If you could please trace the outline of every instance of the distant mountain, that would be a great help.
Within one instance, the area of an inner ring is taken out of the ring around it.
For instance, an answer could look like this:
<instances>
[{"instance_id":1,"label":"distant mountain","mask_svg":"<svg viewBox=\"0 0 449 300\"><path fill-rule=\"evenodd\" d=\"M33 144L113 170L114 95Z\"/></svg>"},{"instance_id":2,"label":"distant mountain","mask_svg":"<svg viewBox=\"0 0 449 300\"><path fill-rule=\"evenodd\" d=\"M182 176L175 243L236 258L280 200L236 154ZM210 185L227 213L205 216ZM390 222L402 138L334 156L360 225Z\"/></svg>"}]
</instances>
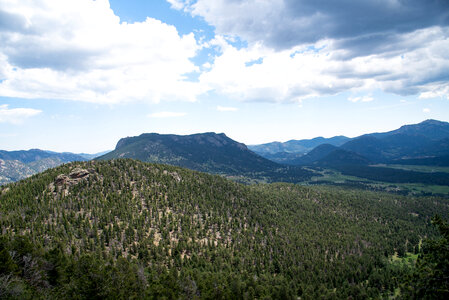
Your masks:
<instances>
[{"instance_id":1,"label":"distant mountain","mask_svg":"<svg viewBox=\"0 0 449 300\"><path fill-rule=\"evenodd\" d=\"M24 163L28 163L41 160L47 158L54 157L58 157L63 163L68 162L74 161L85 160L79 155L67 152L61 153L36 149L27 150L11 151L0 150L0 159L7 160L17 160Z\"/></svg>"},{"instance_id":2,"label":"distant mountain","mask_svg":"<svg viewBox=\"0 0 449 300\"><path fill-rule=\"evenodd\" d=\"M104 151L97 153L93 154L83 153L78 153L77 155L81 156L87 160L91 160L95 158L99 157L108 153L112 151L113 150L106 150L108 151Z\"/></svg>"},{"instance_id":3,"label":"distant mountain","mask_svg":"<svg viewBox=\"0 0 449 300\"><path fill-rule=\"evenodd\" d=\"M121 138L114 150L98 158L100 160L106 160L118 158L131 158L146 162L161 163L185 167L191 169L206 172L236 174L234 173L257 172L264 171L279 167L279 165L258 155L251 151L243 144L237 142L229 138L224 133L218 134L209 132L207 133L188 135L180 135L149 133L134 137Z\"/></svg>"},{"instance_id":4,"label":"distant mountain","mask_svg":"<svg viewBox=\"0 0 449 300\"><path fill-rule=\"evenodd\" d=\"M319 160L323 158L333 151L334 151L339 148L330 144L323 144L318 146L311 151L305 155L296 159L290 161L288 164L295 165L310 165Z\"/></svg>"},{"instance_id":5,"label":"distant mountain","mask_svg":"<svg viewBox=\"0 0 449 300\"><path fill-rule=\"evenodd\" d=\"M321 137L309 140L291 141L284 143L278 142L251 146L249 147L262 156L275 162L287 165L309 165L316 162L332 151L339 147L344 150L357 154L364 159L353 157L354 162L365 163L365 160L375 163L387 163L398 160L437 157L449 155L449 123L435 120L427 120L418 124L408 125L404 125L398 129L382 133L375 133L363 135L352 139L341 136L329 139L325 139ZM340 162L333 162L327 161L327 164L342 164L344 160ZM309 151L305 155L301 152L294 152L298 150ZM317 145L312 151L306 147ZM284 152L273 153L270 151L276 151L281 150ZM334 159L339 159L339 156L335 156ZM293 152L286 151L287 148ZM329 140L331 143L324 143ZM431 160L423 160L422 162L429 161Z\"/></svg>"},{"instance_id":6,"label":"distant mountain","mask_svg":"<svg viewBox=\"0 0 449 300\"><path fill-rule=\"evenodd\" d=\"M337 136L329 138L318 137L311 139L295 140L291 140L283 143L275 142L257 145L249 145L248 148L253 151L262 156L266 157L267 154L273 154L281 152L296 153L304 154L307 153L316 147L322 144L328 144L336 146L339 146L350 140L350 138L343 136Z\"/></svg>"},{"instance_id":7,"label":"distant mountain","mask_svg":"<svg viewBox=\"0 0 449 300\"><path fill-rule=\"evenodd\" d=\"M355 152L375 162L386 162L403 158L410 158L420 156L428 156L449 154L449 123L432 120L427 120L418 124L402 126L398 129L389 132L368 134L354 139L342 145L341 148L347 150Z\"/></svg>"},{"instance_id":8,"label":"distant mountain","mask_svg":"<svg viewBox=\"0 0 449 300\"><path fill-rule=\"evenodd\" d=\"M280 164L293 165L295 165L295 161L300 158L304 156L304 154L300 153L283 152L280 152L276 153L265 153L259 154L263 157L270 160Z\"/></svg>"},{"instance_id":9,"label":"distant mountain","mask_svg":"<svg viewBox=\"0 0 449 300\"><path fill-rule=\"evenodd\" d=\"M399 134L404 134L410 136L418 136L425 137L430 140L435 140L433 141L449 138L449 123L431 119L429 119L417 124L406 125L402 126L398 129L392 131L381 133L373 133L369 135L382 139L388 136Z\"/></svg>"},{"instance_id":10,"label":"distant mountain","mask_svg":"<svg viewBox=\"0 0 449 300\"><path fill-rule=\"evenodd\" d=\"M323 166L332 167L336 167L344 165L366 165L370 163L370 160L354 152L341 149L336 149L331 152L324 157L314 162L316 165Z\"/></svg>"},{"instance_id":11,"label":"distant mountain","mask_svg":"<svg viewBox=\"0 0 449 300\"><path fill-rule=\"evenodd\" d=\"M354 152L364 156L373 161L384 161L385 159L383 155L385 146L383 142L379 139L373 136L369 135L365 135L354 139L348 142L341 146L341 149Z\"/></svg>"},{"instance_id":12,"label":"distant mountain","mask_svg":"<svg viewBox=\"0 0 449 300\"><path fill-rule=\"evenodd\" d=\"M37 172L26 164L17 160L6 160L0 159L0 186L8 183L13 182L29 177Z\"/></svg>"},{"instance_id":13,"label":"distant mountain","mask_svg":"<svg viewBox=\"0 0 449 300\"><path fill-rule=\"evenodd\" d=\"M88 160L79 155L71 153L60 153L35 149L30 150L8 151L0 150L0 185L20 180L28 177L32 175L68 162L77 161L83 161Z\"/></svg>"},{"instance_id":14,"label":"distant mountain","mask_svg":"<svg viewBox=\"0 0 449 300\"><path fill-rule=\"evenodd\" d=\"M249 150L244 144L237 142L222 134L210 133L205 133L189 135L182 135L147 133L134 137L122 138L117 144L116 149L96 159L107 160L121 158L131 158L146 162L160 163L183 167L204 172L257 179L265 181L275 181L298 182L312 177L313 173L298 167L290 167L281 165L264 158Z\"/></svg>"}]
</instances>

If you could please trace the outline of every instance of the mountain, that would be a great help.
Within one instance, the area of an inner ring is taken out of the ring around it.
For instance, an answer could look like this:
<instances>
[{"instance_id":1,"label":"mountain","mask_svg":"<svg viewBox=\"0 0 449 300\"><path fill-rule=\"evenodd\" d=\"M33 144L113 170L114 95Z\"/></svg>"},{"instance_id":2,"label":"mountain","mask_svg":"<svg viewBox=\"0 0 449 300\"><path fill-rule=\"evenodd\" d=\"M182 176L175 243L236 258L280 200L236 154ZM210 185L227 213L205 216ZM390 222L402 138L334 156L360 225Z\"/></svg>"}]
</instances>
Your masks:
<instances>
[{"instance_id":1,"label":"mountain","mask_svg":"<svg viewBox=\"0 0 449 300\"><path fill-rule=\"evenodd\" d=\"M92 154L84 153L78 153L77 155L81 156L87 160L91 160L106 154L112 151L113 150L106 150L108 151L104 151Z\"/></svg>"},{"instance_id":2,"label":"mountain","mask_svg":"<svg viewBox=\"0 0 449 300\"><path fill-rule=\"evenodd\" d=\"M380 139L370 135L365 135L354 139L342 145L341 149L354 152L364 156L373 161L384 161L385 159L383 155L384 148L385 146Z\"/></svg>"},{"instance_id":3,"label":"mountain","mask_svg":"<svg viewBox=\"0 0 449 300\"><path fill-rule=\"evenodd\" d=\"M279 164L294 165L295 165L294 161L301 157L305 155L301 153L283 152L278 152L276 153L264 153L258 154L263 157Z\"/></svg>"},{"instance_id":4,"label":"mountain","mask_svg":"<svg viewBox=\"0 0 449 300\"><path fill-rule=\"evenodd\" d=\"M325 295L334 299L362 298L387 298L399 289L398 279L408 270L391 258L397 254L399 260L405 253L418 251L422 237L436 235L428 220L437 213L448 216L449 212L448 200L439 197L419 198L332 187L308 187L290 184L242 185L221 177L166 165L151 164L129 159L117 159L109 161L76 162L59 166L16 183L0 187L0 277L2 298L9 299L296 299L318 299Z\"/></svg>"},{"instance_id":5,"label":"mountain","mask_svg":"<svg viewBox=\"0 0 449 300\"><path fill-rule=\"evenodd\" d=\"M6 160L0 159L0 185L6 184L12 182L17 181L21 179L26 178L38 172L28 166L26 164L16 160Z\"/></svg>"},{"instance_id":6,"label":"mountain","mask_svg":"<svg viewBox=\"0 0 449 300\"><path fill-rule=\"evenodd\" d=\"M418 124L405 125L395 130L387 132L366 134L352 139L343 136L339 136L328 139L320 137L308 140L292 140L284 143L276 142L258 145L249 146L249 148L264 157L279 163L289 165L299 165L308 164L316 159L305 155L318 146L324 144L329 144L358 154L376 163L387 163L392 160L433 156L440 156L449 154L449 123L435 120L426 120Z\"/></svg>"},{"instance_id":7,"label":"mountain","mask_svg":"<svg viewBox=\"0 0 449 300\"><path fill-rule=\"evenodd\" d=\"M79 155L67 152L61 153L36 149L27 150L11 151L0 150L0 159L7 160L17 160L24 163L28 163L38 161L47 158L51 158L56 157L64 163L74 161L81 160L85 160Z\"/></svg>"},{"instance_id":8,"label":"mountain","mask_svg":"<svg viewBox=\"0 0 449 300\"><path fill-rule=\"evenodd\" d=\"M370 163L370 160L354 152L349 151L341 149L336 149L332 151L324 157L314 162L314 164L321 166L334 167L344 165L366 165Z\"/></svg>"},{"instance_id":9,"label":"mountain","mask_svg":"<svg viewBox=\"0 0 449 300\"><path fill-rule=\"evenodd\" d=\"M323 158L333 151L334 151L339 148L335 146L330 144L323 144L318 146L305 155L289 162L289 164L296 165L310 165L319 160Z\"/></svg>"},{"instance_id":10,"label":"mountain","mask_svg":"<svg viewBox=\"0 0 449 300\"><path fill-rule=\"evenodd\" d=\"M345 143L340 148L355 152L375 162L380 162L385 163L394 160L417 157L443 155L449 154L449 123L433 120L427 120L418 124L401 126L399 129L388 132L368 134L354 139Z\"/></svg>"},{"instance_id":11,"label":"mountain","mask_svg":"<svg viewBox=\"0 0 449 300\"><path fill-rule=\"evenodd\" d=\"M449 138L446 138L441 140L430 142L432 143L422 145L422 146L417 149L412 157L417 157L442 156L449 155Z\"/></svg>"},{"instance_id":12,"label":"mountain","mask_svg":"<svg viewBox=\"0 0 449 300\"><path fill-rule=\"evenodd\" d=\"M449 123L431 119L429 119L424 121L417 124L406 125L402 126L398 129L392 131L381 133L373 133L369 135L382 139L388 136L399 134L404 134L410 136L421 136L434 141L449 138Z\"/></svg>"},{"instance_id":13,"label":"mountain","mask_svg":"<svg viewBox=\"0 0 449 300\"><path fill-rule=\"evenodd\" d=\"M259 173L272 173L281 168L283 173L297 173L300 177L308 172L298 169L290 170L280 165L262 157L249 150L245 145L228 138L225 134L207 133L188 135L165 135L153 133L147 133L139 136L123 138L117 144L115 150L98 158L100 160L105 160L121 158L131 158L146 162L162 163L184 167L191 169L205 172L232 175L239 175Z\"/></svg>"},{"instance_id":14,"label":"mountain","mask_svg":"<svg viewBox=\"0 0 449 300\"><path fill-rule=\"evenodd\" d=\"M79 155L71 153L60 153L35 149L30 150L8 151L0 150L0 185L20 180L47 169L55 167L68 162L77 161L85 161L86 159Z\"/></svg>"},{"instance_id":15,"label":"mountain","mask_svg":"<svg viewBox=\"0 0 449 300\"><path fill-rule=\"evenodd\" d=\"M416 158L406 159L394 160L389 163L395 164L406 165L415 165L436 166L442 166L449 167L449 155L446 155L442 156L430 157Z\"/></svg>"},{"instance_id":16,"label":"mountain","mask_svg":"<svg viewBox=\"0 0 449 300\"><path fill-rule=\"evenodd\" d=\"M322 144L330 144L335 146L339 146L351 139L344 136L337 136L329 138L318 137L311 139L295 140L291 140L283 143L279 142L275 142L257 145L251 145L247 147L256 153L265 157L269 154L273 154L281 152L296 153L304 154L310 151L314 148Z\"/></svg>"}]
</instances>

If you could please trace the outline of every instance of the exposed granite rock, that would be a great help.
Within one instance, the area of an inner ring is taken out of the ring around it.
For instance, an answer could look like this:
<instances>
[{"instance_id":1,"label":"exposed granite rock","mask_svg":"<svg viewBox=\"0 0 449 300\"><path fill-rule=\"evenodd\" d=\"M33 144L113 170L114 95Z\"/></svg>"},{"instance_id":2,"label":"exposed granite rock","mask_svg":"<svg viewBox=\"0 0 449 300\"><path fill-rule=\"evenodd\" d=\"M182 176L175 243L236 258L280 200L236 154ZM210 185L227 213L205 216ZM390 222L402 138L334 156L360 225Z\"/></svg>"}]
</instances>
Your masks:
<instances>
[{"instance_id":1,"label":"exposed granite rock","mask_svg":"<svg viewBox=\"0 0 449 300\"><path fill-rule=\"evenodd\" d=\"M57 176L54 182L49 185L49 190L52 192L63 192L63 194L68 195L69 193L69 187L78 184L80 181L85 180L95 172L94 169L83 169L78 167L74 167L68 175L64 174L61 174Z\"/></svg>"}]
</instances>

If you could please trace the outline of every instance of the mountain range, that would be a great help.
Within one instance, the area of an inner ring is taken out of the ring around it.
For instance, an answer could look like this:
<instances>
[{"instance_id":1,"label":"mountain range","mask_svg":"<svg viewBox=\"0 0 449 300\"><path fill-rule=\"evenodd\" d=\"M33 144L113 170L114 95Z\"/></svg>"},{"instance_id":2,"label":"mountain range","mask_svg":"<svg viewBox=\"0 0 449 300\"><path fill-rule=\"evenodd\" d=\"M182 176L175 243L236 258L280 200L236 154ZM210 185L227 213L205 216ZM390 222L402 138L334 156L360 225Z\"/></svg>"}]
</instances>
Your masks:
<instances>
[{"instance_id":1,"label":"mountain range","mask_svg":"<svg viewBox=\"0 0 449 300\"><path fill-rule=\"evenodd\" d=\"M446 160L445 156L449 155L449 123L433 120L427 120L417 124L409 125L405 125L395 130L382 133L375 133L363 135L352 139L337 137L326 139L321 138L316 141L319 145L304 155L300 152L290 152L270 153L262 151L266 144L253 146L251 147L260 155L277 162L290 165L319 165L323 163L327 165L344 164L365 164L388 163L392 162L399 163L416 163L421 164L430 163L440 165ZM339 155L331 155L332 151L337 151L338 147ZM308 142L311 140L301 140L295 142L300 143ZM291 144L293 141L289 141L284 144ZM327 143L327 141L334 141L334 143ZM335 141L340 141L336 145Z\"/></svg>"},{"instance_id":2,"label":"mountain range","mask_svg":"<svg viewBox=\"0 0 449 300\"><path fill-rule=\"evenodd\" d=\"M50 168L58 166L65 163L76 161L86 161L105 153L93 154L76 154L67 152L61 153L36 149L32 149L30 150L8 151L0 150L0 185L20 180Z\"/></svg>"},{"instance_id":3,"label":"mountain range","mask_svg":"<svg viewBox=\"0 0 449 300\"><path fill-rule=\"evenodd\" d=\"M98 160L106 160L124 158L131 158L145 162L160 163L184 167L189 169L232 177L237 181L250 183L254 181L274 182L281 181L294 183L308 181L314 176L320 176L312 168L331 168L348 175L390 182L425 182L445 185L448 181L446 173L427 175L423 173L404 170L383 169L379 164L411 164L444 166L448 165L449 145L449 123L433 120L427 120L418 124L406 125L389 132L368 134L354 138L339 136L327 139L323 138L250 146L234 141L222 133L218 134L212 132L199 134L185 135L146 133L139 136L123 138L119 140L115 149L96 158ZM81 155L70 153L57 153L35 149L27 151L0 151L0 184L22 179L51 167L72 161L82 161L90 159L96 155ZM271 153L278 148L295 152L287 152ZM254 153L251 149L262 152ZM303 154L306 148L308 152Z\"/></svg>"},{"instance_id":4,"label":"mountain range","mask_svg":"<svg viewBox=\"0 0 449 300\"><path fill-rule=\"evenodd\" d=\"M274 142L256 145L249 145L248 148L253 151L265 157L267 155L281 153L285 155L284 153L304 154L309 152L316 147L322 144L328 144L336 146L339 146L351 139L345 136L336 136L330 138L318 137L311 139L295 140L291 140L283 143L279 142Z\"/></svg>"}]
</instances>

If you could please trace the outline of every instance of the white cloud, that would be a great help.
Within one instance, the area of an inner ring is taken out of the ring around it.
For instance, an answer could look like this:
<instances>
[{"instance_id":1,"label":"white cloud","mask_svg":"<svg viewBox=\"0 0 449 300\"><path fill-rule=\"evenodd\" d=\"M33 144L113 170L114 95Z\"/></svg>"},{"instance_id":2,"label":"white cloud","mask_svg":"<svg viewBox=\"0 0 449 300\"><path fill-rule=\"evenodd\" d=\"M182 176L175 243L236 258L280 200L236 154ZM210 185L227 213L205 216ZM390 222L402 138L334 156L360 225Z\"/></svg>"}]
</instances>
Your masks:
<instances>
[{"instance_id":1,"label":"white cloud","mask_svg":"<svg viewBox=\"0 0 449 300\"><path fill-rule=\"evenodd\" d=\"M185 4L183 0L165 0L170 3L172 8L175 9L180 10L184 8L185 6Z\"/></svg>"},{"instance_id":2,"label":"white cloud","mask_svg":"<svg viewBox=\"0 0 449 300\"><path fill-rule=\"evenodd\" d=\"M431 84L425 87L424 91L419 95L419 98L422 99L443 98L449 99L449 83L444 83L440 84L436 83L438 84Z\"/></svg>"},{"instance_id":3,"label":"white cloud","mask_svg":"<svg viewBox=\"0 0 449 300\"><path fill-rule=\"evenodd\" d=\"M221 0L168 0L174 8L188 11L195 16L201 16L210 24L215 27L218 34L225 35L238 36L251 43L256 42L261 42L272 48L279 49L287 49L298 45L313 44L324 39L338 40L340 45L346 49L350 48L353 54L372 51L387 50L398 35L433 26L449 26L447 15L448 4L444 1L434 1L430 2L411 0L341 1L337 3L330 1L300 0L241 0L237 1Z\"/></svg>"},{"instance_id":4,"label":"white cloud","mask_svg":"<svg viewBox=\"0 0 449 300\"><path fill-rule=\"evenodd\" d=\"M5 105L0 105L0 123L7 123L18 124L22 123L25 119L39 114L43 111L39 110L30 108L17 108L9 109L7 104L3 104Z\"/></svg>"},{"instance_id":5,"label":"white cloud","mask_svg":"<svg viewBox=\"0 0 449 300\"><path fill-rule=\"evenodd\" d=\"M190 12L193 16L201 16L216 29L217 36L209 45L221 48L221 52L200 77L201 82L211 88L236 99L256 101L290 102L312 97L335 94L345 91L368 93L376 89L401 95L412 95L421 94L422 98L438 96L449 97L447 74L449 67L449 20L445 16L448 4L441 2L424 3L386 0L374 1L348 1L336 4L310 0L246 0L238 1L216 0L176 0L175 8ZM235 36L248 43L248 47L238 48L228 41Z\"/></svg>"},{"instance_id":6,"label":"white cloud","mask_svg":"<svg viewBox=\"0 0 449 300\"><path fill-rule=\"evenodd\" d=\"M352 97L348 97L348 100L352 102L370 102L374 100L374 98L372 96L368 95L364 96Z\"/></svg>"},{"instance_id":7,"label":"white cloud","mask_svg":"<svg viewBox=\"0 0 449 300\"><path fill-rule=\"evenodd\" d=\"M197 43L193 34L180 35L174 27L148 17L144 22L122 23L109 7L109 2L105 0L76 0L42 0L40 1L9 1L0 3L0 16L6 15L11 22L8 27L0 26L0 96L30 98L49 98L77 100L100 103L113 103L137 100L153 102L171 99L193 101L206 90L199 83L187 81L186 74L200 70L191 61L201 46Z\"/></svg>"},{"instance_id":8,"label":"white cloud","mask_svg":"<svg viewBox=\"0 0 449 300\"><path fill-rule=\"evenodd\" d=\"M276 50L265 46L261 43L254 43L242 48L235 47L223 37L217 36L208 46L219 47L221 55L215 57L210 69L203 71L199 78L201 83L223 94L242 101L297 102L307 98L337 94L341 92L350 91L356 94L367 93L377 90L402 95L422 94L422 97L438 95L449 97L449 85L444 78L449 68L449 55L441 49L449 49L449 31L438 28L430 28L408 34L406 40L419 40L421 47L403 50L397 55L386 55L382 54L361 56L350 58L346 57L346 50L334 48L335 40L324 40L312 46L298 46L285 50ZM373 101L371 96L353 100L366 101ZM435 36L447 36L448 38L434 40ZM258 60L257 64L250 63Z\"/></svg>"},{"instance_id":9,"label":"white cloud","mask_svg":"<svg viewBox=\"0 0 449 300\"><path fill-rule=\"evenodd\" d=\"M423 111L425 113L429 113L432 111L428 108L424 108Z\"/></svg>"},{"instance_id":10,"label":"white cloud","mask_svg":"<svg viewBox=\"0 0 449 300\"><path fill-rule=\"evenodd\" d=\"M228 112L237 111L238 109L239 108L233 107L227 107L221 106L217 106L217 111L224 112Z\"/></svg>"},{"instance_id":11,"label":"white cloud","mask_svg":"<svg viewBox=\"0 0 449 300\"><path fill-rule=\"evenodd\" d=\"M321 1L261 0L231 1L219 0L167 0L173 8L183 10L202 17L216 28L216 36L210 41L196 40L194 34L180 35L175 27L151 18L132 24L122 23L110 8L107 0L0 1L0 18L9 22L0 22L0 96L28 98L45 98L78 100L99 103L114 103L132 101L146 101L155 103L168 100L196 101L197 97L211 90L242 101L299 102L303 99L349 91L355 94L368 94L374 90L404 95L419 94L421 98L449 97L449 85L447 78L449 67L449 28L445 18L428 17L442 14L437 2L413 6L404 15L403 2L382 0L382 5L369 1L322 5ZM204 46L214 50L209 61L197 66L191 61ZM199 73L199 81L188 81L188 74ZM248 43L247 47L235 47L239 39ZM361 97L358 101L372 101L372 97ZM365 26L352 26L356 21ZM355 19L347 17L353 14Z\"/></svg>"},{"instance_id":12,"label":"white cloud","mask_svg":"<svg viewBox=\"0 0 449 300\"><path fill-rule=\"evenodd\" d=\"M173 112L165 111L163 112L156 112L148 115L148 117L153 118L166 118L177 117L181 117L187 115L185 112Z\"/></svg>"}]
</instances>

